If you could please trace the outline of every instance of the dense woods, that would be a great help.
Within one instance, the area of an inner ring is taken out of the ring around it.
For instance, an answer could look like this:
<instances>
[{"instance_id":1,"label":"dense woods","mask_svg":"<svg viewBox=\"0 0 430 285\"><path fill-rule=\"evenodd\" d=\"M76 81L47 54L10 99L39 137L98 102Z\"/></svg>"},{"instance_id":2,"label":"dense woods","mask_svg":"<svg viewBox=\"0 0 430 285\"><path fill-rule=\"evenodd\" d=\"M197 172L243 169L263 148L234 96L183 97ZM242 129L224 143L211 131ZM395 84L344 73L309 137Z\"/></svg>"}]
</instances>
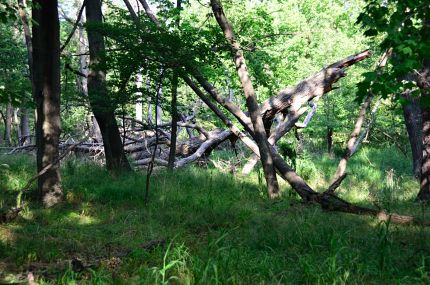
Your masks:
<instances>
[{"instance_id":1,"label":"dense woods","mask_svg":"<svg viewBox=\"0 0 430 285\"><path fill-rule=\"evenodd\" d=\"M18 1L5 0L0 7L0 284L229 284L283 284L428 283L430 248L428 241L430 185L430 4L426 0L406 1L350 0L211 1L81 0Z\"/></svg>"}]
</instances>

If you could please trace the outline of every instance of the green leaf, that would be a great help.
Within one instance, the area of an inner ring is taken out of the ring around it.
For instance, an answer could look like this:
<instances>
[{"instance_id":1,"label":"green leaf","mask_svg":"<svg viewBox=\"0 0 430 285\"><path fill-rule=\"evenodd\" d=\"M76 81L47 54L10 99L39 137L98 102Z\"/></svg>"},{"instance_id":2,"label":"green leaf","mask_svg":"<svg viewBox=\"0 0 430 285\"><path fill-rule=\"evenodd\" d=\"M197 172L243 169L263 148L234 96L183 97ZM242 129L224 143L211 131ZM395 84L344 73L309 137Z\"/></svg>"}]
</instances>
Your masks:
<instances>
[{"instance_id":1,"label":"green leaf","mask_svg":"<svg viewBox=\"0 0 430 285\"><path fill-rule=\"evenodd\" d=\"M366 72L361 75L364 76L365 80L368 81L372 81L376 80L377 76L376 72L372 71L373 72Z\"/></svg>"}]
</instances>

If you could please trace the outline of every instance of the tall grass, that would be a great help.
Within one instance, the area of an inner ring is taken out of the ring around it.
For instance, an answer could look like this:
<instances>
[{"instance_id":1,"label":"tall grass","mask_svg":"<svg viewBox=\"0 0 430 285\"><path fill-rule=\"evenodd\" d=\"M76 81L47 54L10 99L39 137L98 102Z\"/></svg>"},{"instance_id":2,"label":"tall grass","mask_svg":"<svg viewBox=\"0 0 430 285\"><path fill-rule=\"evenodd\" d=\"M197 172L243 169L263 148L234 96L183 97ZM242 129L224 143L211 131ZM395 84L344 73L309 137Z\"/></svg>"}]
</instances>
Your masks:
<instances>
[{"instance_id":1,"label":"tall grass","mask_svg":"<svg viewBox=\"0 0 430 285\"><path fill-rule=\"evenodd\" d=\"M296 197L287 195L276 201L266 199L259 182L258 171L247 177L214 168L210 163L208 168L190 167L173 172L158 171L154 173L149 203L144 203L145 173L133 173L117 177L112 176L100 167L76 160L63 163L63 181L67 202L53 209L44 209L27 194L24 213L14 224L0 225L0 278L19 279L17 272L26 271L33 263L40 266L34 270L40 284L361 284L428 284L430 255L429 230L418 227L403 227L377 222L367 217L321 211L318 206L302 204ZM412 202L418 186L408 174L410 165L395 157L387 150L364 149L350 163L348 170L351 174L339 190L341 195L357 203L378 205L427 217L430 211ZM3 204L13 203L12 197L33 171L34 161L25 157L1 158L0 164L6 163L10 168L0 170L0 198ZM325 155L299 157L297 169L318 190L325 189L338 161ZM67 261L64 269L57 266L58 262L70 260L77 256L87 264L96 264L80 273L73 272ZM165 245L148 250L141 246L152 240L166 240ZM233 154L219 153L214 159L227 159ZM283 191L288 191L289 185L281 183ZM110 261L120 259L113 268Z\"/></svg>"}]
</instances>

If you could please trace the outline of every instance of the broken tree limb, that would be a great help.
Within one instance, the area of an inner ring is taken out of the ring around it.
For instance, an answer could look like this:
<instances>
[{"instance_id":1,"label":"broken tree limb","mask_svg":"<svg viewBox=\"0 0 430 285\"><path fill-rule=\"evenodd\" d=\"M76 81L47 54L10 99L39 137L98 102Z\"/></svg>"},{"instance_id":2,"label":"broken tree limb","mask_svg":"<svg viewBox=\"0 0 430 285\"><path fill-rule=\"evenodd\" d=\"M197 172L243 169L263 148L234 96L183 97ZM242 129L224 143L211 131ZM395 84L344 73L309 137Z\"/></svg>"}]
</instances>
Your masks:
<instances>
[{"instance_id":1,"label":"broken tree limb","mask_svg":"<svg viewBox=\"0 0 430 285\"><path fill-rule=\"evenodd\" d=\"M225 130L222 132L217 136L213 136L208 139L204 142L201 145L192 155L177 161L175 163L174 168L178 168L197 160L198 158L202 157L204 153L215 145L225 140L232 134L230 130Z\"/></svg>"},{"instance_id":2,"label":"broken tree limb","mask_svg":"<svg viewBox=\"0 0 430 285\"><path fill-rule=\"evenodd\" d=\"M358 149L360 145L367 136L370 130L370 129L374 122L376 118L376 114L379 108L381 100L378 100L372 110L370 115L370 119L365 129L363 130L358 138L354 144L352 150L351 155L355 155L354 154Z\"/></svg>"},{"instance_id":3,"label":"broken tree limb","mask_svg":"<svg viewBox=\"0 0 430 285\"><path fill-rule=\"evenodd\" d=\"M342 212L364 215L369 215L379 219L380 220L389 220L394 223L412 225L421 225L428 226L430 223L425 221L420 221L413 217L397 215L398 214L386 214L385 212L364 207L354 205L334 195L326 193L317 193L298 175L288 165L276 152L276 150L272 149L273 160L276 168L279 173L305 201L316 202L324 209ZM334 65L334 68L345 68L368 57L371 54L367 51L363 52L340 61L332 65L330 67ZM235 135L234 129L238 130L214 104L208 100L206 101L202 99L207 105L213 104L210 107L228 127ZM252 137L254 137L253 131L249 132L249 126L243 121L239 120ZM331 84L328 87L327 92L332 89ZM250 141L249 145L255 145L254 141ZM258 153L258 147L254 152ZM228 110L235 116L234 112ZM144 0L139 0L142 1L146 3ZM243 112L239 109L242 114Z\"/></svg>"},{"instance_id":4,"label":"broken tree limb","mask_svg":"<svg viewBox=\"0 0 430 285\"><path fill-rule=\"evenodd\" d=\"M234 33L233 27L225 15L223 8L219 0L212 0L210 1L213 13L226 39L229 43L233 54L233 59L246 99L246 103L253 127L255 136L254 137L260 151L260 160L262 165L267 187L267 191L270 198L275 198L280 196L279 187L275 170L273 166L273 159L270 150L270 146L267 140L266 130L263 121L258 103L256 99L255 92L248 70L244 56L239 42L238 42Z\"/></svg>"},{"instance_id":5,"label":"broken tree limb","mask_svg":"<svg viewBox=\"0 0 430 285\"><path fill-rule=\"evenodd\" d=\"M315 102L310 101L309 104L311 107L311 109L306 116L303 122L301 123L295 123L295 127L298 128L306 128L312 119L315 114L317 110L317 103Z\"/></svg>"},{"instance_id":6,"label":"broken tree limb","mask_svg":"<svg viewBox=\"0 0 430 285\"><path fill-rule=\"evenodd\" d=\"M359 112L353 129L348 140L346 148L344 154L339 163L333 178L331 184L328 189L333 189L328 193L331 193L338 187L334 188L331 186L342 177L346 170L346 167L349 159L354 153L358 146L357 139L360 133L363 124L365 119L366 113L374 97L373 93L370 90L364 100ZM391 55L391 49L388 49L381 57L376 68L376 70L379 74L386 64L388 59ZM375 112L376 114L377 109L376 107Z\"/></svg>"},{"instance_id":7,"label":"broken tree limb","mask_svg":"<svg viewBox=\"0 0 430 285\"><path fill-rule=\"evenodd\" d=\"M373 98L373 94L369 92L369 95L365 99L360 109L356 122L348 140L346 148L344 154L339 162L338 166L330 184L329 189L330 189L334 189L332 191L338 187L332 188L332 186L345 172L348 160L352 156L353 152L353 148L356 142L357 138L360 133L365 117L367 111Z\"/></svg>"},{"instance_id":8,"label":"broken tree limb","mask_svg":"<svg viewBox=\"0 0 430 285\"><path fill-rule=\"evenodd\" d=\"M333 193L340 185L345 178L346 178L347 174L348 173L343 173L338 179L333 182L332 183L327 190L327 193Z\"/></svg>"}]
</instances>

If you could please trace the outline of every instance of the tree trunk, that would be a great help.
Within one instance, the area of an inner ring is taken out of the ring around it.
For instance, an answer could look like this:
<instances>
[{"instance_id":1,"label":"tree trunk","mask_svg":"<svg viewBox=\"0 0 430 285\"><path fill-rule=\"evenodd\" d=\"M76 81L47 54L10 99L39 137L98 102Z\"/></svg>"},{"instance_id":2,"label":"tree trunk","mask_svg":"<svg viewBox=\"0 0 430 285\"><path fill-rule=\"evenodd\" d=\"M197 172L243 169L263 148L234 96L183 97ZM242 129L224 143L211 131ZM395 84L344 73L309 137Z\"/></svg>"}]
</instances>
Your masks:
<instances>
[{"instance_id":1,"label":"tree trunk","mask_svg":"<svg viewBox=\"0 0 430 285\"><path fill-rule=\"evenodd\" d=\"M421 109L422 123L423 121L422 128L422 158L421 167L420 186L420 190L417 196L417 200L426 201L430 200L430 107L426 107L422 106Z\"/></svg>"},{"instance_id":2,"label":"tree trunk","mask_svg":"<svg viewBox=\"0 0 430 285\"><path fill-rule=\"evenodd\" d=\"M422 125L421 116L421 109L418 98L411 97L409 94L404 94L404 96L409 102L402 106L403 110L404 120L412 153L413 165L413 173L416 178L419 179L421 170L422 148L422 130L421 123Z\"/></svg>"},{"instance_id":3,"label":"tree trunk","mask_svg":"<svg viewBox=\"0 0 430 285\"><path fill-rule=\"evenodd\" d=\"M171 127L171 134L169 155L168 164L168 168L172 171L175 165L176 148L176 144L178 131L178 126L179 116L177 108L178 81L179 77L178 73L175 69L173 72L173 76L171 85L172 89L171 108L171 114L172 118ZM181 11L182 0L176 0L176 8L178 11L178 16L176 20L176 27L179 31L180 25L180 9Z\"/></svg>"},{"instance_id":4,"label":"tree trunk","mask_svg":"<svg viewBox=\"0 0 430 285\"><path fill-rule=\"evenodd\" d=\"M5 125L4 136L5 144L9 146L13 145L12 144L12 139L11 135L12 129L13 111L13 107L12 107L11 103L7 103L5 115L5 121L4 119Z\"/></svg>"},{"instance_id":5,"label":"tree trunk","mask_svg":"<svg viewBox=\"0 0 430 285\"><path fill-rule=\"evenodd\" d=\"M53 164L44 174L38 177L38 188L43 202L45 206L49 207L58 203L62 200L63 196L58 158L59 156L59 138L61 129L60 110L60 48L59 33L60 31L57 6L57 0L34 0L32 10L33 20L38 24L33 26L32 30L33 64L33 94L36 104L37 115L36 122L37 168L39 172L48 165Z\"/></svg>"},{"instance_id":6,"label":"tree trunk","mask_svg":"<svg viewBox=\"0 0 430 285\"><path fill-rule=\"evenodd\" d=\"M172 86L171 113L172 115L171 132L170 147L168 165L169 170L173 170L175 163L176 150L177 132L177 123L179 119L177 107L177 99L178 79L178 75L177 71L173 71Z\"/></svg>"},{"instance_id":7,"label":"tree trunk","mask_svg":"<svg viewBox=\"0 0 430 285\"><path fill-rule=\"evenodd\" d=\"M350 135L347 144L344 154L339 163L334 176L333 176L331 184L339 180L341 176L343 176L346 170L347 163L349 159L353 153L354 146L360 133L361 129L365 119L366 113L368 109L373 98L373 95L369 93L365 99L361 107L356 121L353 130Z\"/></svg>"},{"instance_id":8,"label":"tree trunk","mask_svg":"<svg viewBox=\"0 0 430 285\"><path fill-rule=\"evenodd\" d=\"M138 121L142 121L143 117L143 111L142 92L141 91L143 78L142 77L141 69L140 68L138 72L136 75L136 87L137 89L135 103L135 119Z\"/></svg>"},{"instance_id":9,"label":"tree trunk","mask_svg":"<svg viewBox=\"0 0 430 285\"><path fill-rule=\"evenodd\" d=\"M212 9L216 19L223 32L225 37L230 44L234 55L234 61L246 98L246 102L251 119L254 130L256 141L260 151L260 158L263 168L268 189L267 190L270 198L274 198L279 196L279 188L273 163L273 159L270 150L270 146L268 142L265 128L259 107L255 97L255 92L252 85L251 79L248 73L246 64L239 43L235 38L233 28L226 17L220 2L217 0L211 0Z\"/></svg>"},{"instance_id":10,"label":"tree trunk","mask_svg":"<svg viewBox=\"0 0 430 285\"><path fill-rule=\"evenodd\" d=\"M90 71L88 75L88 91L90 103L92 110L100 128L104 146L107 168L112 171L127 170L131 169L124 152L123 146L114 113L115 107L110 102L106 85L106 71L99 66L102 60L102 55L105 51L104 39L102 35L98 32L91 29L87 31L88 35L89 48L90 52ZM102 23L102 19L101 0L88 0L86 3L86 13L87 21L97 23Z\"/></svg>"},{"instance_id":11,"label":"tree trunk","mask_svg":"<svg viewBox=\"0 0 430 285\"><path fill-rule=\"evenodd\" d=\"M87 51L88 43L87 39L85 35L85 30L82 25L86 20L85 13L80 14L80 21L81 25L78 25L77 31L78 33L78 42L79 64L79 72L86 76L81 76L77 75L76 79L79 92L86 100L88 97L88 58ZM92 112L91 111L87 118L87 122L89 129L89 136L96 142L101 142L102 138L100 128ZM76 1L76 6L80 7L84 5L82 0ZM78 12L78 18L79 16L79 10Z\"/></svg>"},{"instance_id":12,"label":"tree trunk","mask_svg":"<svg viewBox=\"0 0 430 285\"><path fill-rule=\"evenodd\" d=\"M15 125L17 140L18 143L17 144L19 147L21 144L22 138L22 134L20 126L20 120L18 116L19 108L14 108L13 111L13 124Z\"/></svg>"},{"instance_id":13,"label":"tree trunk","mask_svg":"<svg viewBox=\"0 0 430 285\"><path fill-rule=\"evenodd\" d=\"M421 169L420 186L420 190L417 196L417 200L422 201L430 201L430 106L421 103L422 132L422 154ZM430 95L429 88L430 90L430 60L424 60L424 68L419 79L417 81L418 85L421 89L421 102L425 102L425 101Z\"/></svg>"},{"instance_id":14,"label":"tree trunk","mask_svg":"<svg viewBox=\"0 0 430 285\"><path fill-rule=\"evenodd\" d=\"M24 107L22 109L21 107L20 118L20 127L21 131L22 139L20 142L21 145L25 146L31 144L31 136L29 120L30 120L29 116L29 112L28 108Z\"/></svg>"},{"instance_id":15,"label":"tree trunk","mask_svg":"<svg viewBox=\"0 0 430 285\"><path fill-rule=\"evenodd\" d=\"M27 50L29 71L30 76L30 80L32 80L33 66L32 50L31 35L30 27L29 27L27 15L25 11L26 5L26 0L18 0L18 5L19 9L18 10L21 21L23 27L24 35L24 39ZM31 135L29 123L29 111L24 105L21 109L21 132L23 139L20 143L23 145L31 144Z\"/></svg>"},{"instance_id":16,"label":"tree trunk","mask_svg":"<svg viewBox=\"0 0 430 285\"><path fill-rule=\"evenodd\" d=\"M162 84L163 79L163 75L164 71L162 67L161 66L159 73L160 71L160 83L156 96L157 96L156 101L156 124L158 125L162 125L162 112L161 103L163 92L163 82Z\"/></svg>"}]
</instances>

